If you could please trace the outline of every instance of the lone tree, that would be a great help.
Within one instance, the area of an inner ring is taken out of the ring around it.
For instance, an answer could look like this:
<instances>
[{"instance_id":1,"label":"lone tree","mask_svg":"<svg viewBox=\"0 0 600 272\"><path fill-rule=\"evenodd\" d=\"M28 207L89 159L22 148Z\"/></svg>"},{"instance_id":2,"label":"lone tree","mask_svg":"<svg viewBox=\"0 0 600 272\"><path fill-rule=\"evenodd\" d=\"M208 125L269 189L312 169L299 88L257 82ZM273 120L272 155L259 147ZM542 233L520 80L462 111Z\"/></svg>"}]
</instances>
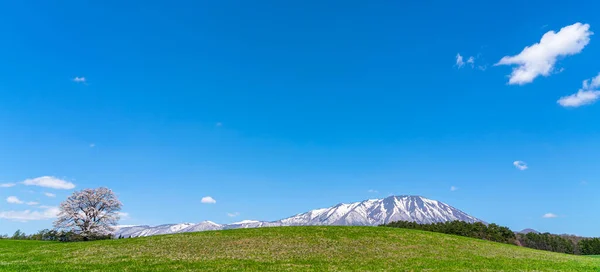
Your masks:
<instances>
[{"instance_id":1,"label":"lone tree","mask_svg":"<svg viewBox=\"0 0 600 272\"><path fill-rule=\"evenodd\" d=\"M118 213L121 209L122 205L112 190L102 187L95 189L87 189L75 192L62 203L59 208L58 219L54 222L54 226L59 229L73 232L80 235L86 240L90 237L106 235L110 234L120 218Z\"/></svg>"}]
</instances>

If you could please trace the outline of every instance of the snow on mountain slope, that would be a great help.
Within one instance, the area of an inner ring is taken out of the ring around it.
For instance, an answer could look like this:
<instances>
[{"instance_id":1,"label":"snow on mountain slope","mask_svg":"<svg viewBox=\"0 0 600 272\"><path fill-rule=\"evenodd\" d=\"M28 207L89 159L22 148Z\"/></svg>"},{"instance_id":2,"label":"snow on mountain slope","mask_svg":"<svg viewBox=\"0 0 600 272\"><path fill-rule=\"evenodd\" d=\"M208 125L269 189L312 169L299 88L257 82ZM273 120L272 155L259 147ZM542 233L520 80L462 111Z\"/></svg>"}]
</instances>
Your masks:
<instances>
[{"instance_id":1,"label":"snow on mountain slope","mask_svg":"<svg viewBox=\"0 0 600 272\"><path fill-rule=\"evenodd\" d=\"M259 221L253 220L244 220L242 221L225 225L224 229L228 229L247 228L270 227L277 226L281 226L281 224L274 222Z\"/></svg>"},{"instance_id":2,"label":"snow on mountain slope","mask_svg":"<svg viewBox=\"0 0 600 272\"><path fill-rule=\"evenodd\" d=\"M300 214L278 221L283 225L368 225L370 226L384 224L395 221L411 221L423 224L458 220L468 222L480 222L482 221L444 203L418 196L391 196L384 199L373 199L347 204L342 203L329 208L315 210Z\"/></svg>"},{"instance_id":3,"label":"snow on mountain slope","mask_svg":"<svg viewBox=\"0 0 600 272\"><path fill-rule=\"evenodd\" d=\"M196 232L201 231L216 230L220 230L224 228L224 226L220 224L215 223L211 221L204 221L197 224L193 224L179 231L180 232Z\"/></svg>"},{"instance_id":4,"label":"snow on mountain slope","mask_svg":"<svg viewBox=\"0 0 600 272\"><path fill-rule=\"evenodd\" d=\"M131 235L132 237L147 236L166 234L178 233L187 228L191 226L192 226L196 225L192 223L183 223L181 224L168 224L147 228L138 232L134 233Z\"/></svg>"},{"instance_id":5,"label":"snow on mountain slope","mask_svg":"<svg viewBox=\"0 0 600 272\"><path fill-rule=\"evenodd\" d=\"M137 234L146 229L152 228L150 226L146 225L141 225L139 226L117 226L113 235L117 237L121 236L126 238L131 237L135 237L139 236Z\"/></svg>"},{"instance_id":6,"label":"snow on mountain slope","mask_svg":"<svg viewBox=\"0 0 600 272\"><path fill-rule=\"evenodd\" d=\"M126 227L120 228L113 234L116 236L133 237L172 233L227 229L284 226L323 225L354 225L375 226L395 221L411 221L423 224L458 220L473 223L482 221L444 203L419 196L392 196L382 199L373 199L347 204L341 203L329 208L318 209L273 222L249 220L223 225L208 221L195 224L180 224L162 225L154 227L142 226Z\"/></svg>"}]
</instances>

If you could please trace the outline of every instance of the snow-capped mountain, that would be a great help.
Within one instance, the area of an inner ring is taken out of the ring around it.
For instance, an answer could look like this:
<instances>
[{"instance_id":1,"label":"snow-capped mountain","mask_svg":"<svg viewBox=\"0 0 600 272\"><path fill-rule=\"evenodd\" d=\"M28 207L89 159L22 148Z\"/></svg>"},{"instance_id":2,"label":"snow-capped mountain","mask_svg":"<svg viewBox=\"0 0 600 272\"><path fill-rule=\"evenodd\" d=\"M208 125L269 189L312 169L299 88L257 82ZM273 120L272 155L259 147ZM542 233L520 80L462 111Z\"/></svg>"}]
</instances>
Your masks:
<instances>
[{"instance_id":1,"label":"snow-capped mountain","mask_svg":"<svg viewBox=\"0 0 600 272\"><path fill-rule=\"evenodd\" d=\"M272 222L264 221L246 220L230 224L222 225L208 221L195 224L186 223L182 224L161 225L155 227L143 226L121 227L113 235L117 236L130 237L147 236L151 235L226 229L247 228L282 226L327 225L339 225L348 226L352 225L375 226L395 221L411 221L423 224L458 220L468 222L484 222L444 203L419 196L391 196L383 199L373 199L347 204L341 203L329 208L318 209L303 213L287 218Z\"/></svg>"},{"instance_id":2,"label":"snow-capped mountain","mask_svg":"<svg viewBox=\"0 0 600 272\"><path fill-rule=\"evenodd\" d=\"M178 232L195 232L202 231L215 230L219 230L223 229L224 226L220 224L215 223L211 221L204 221L197 224L194 224L181 230L181 231Z\"/></svg>"},{"instance_id":3,"label":"snow-capped mountain","mask_svg":"<svg viewBox=\"0 0 600 272\"><path fill-rule=\"evenodd\" d=\"M182 232L185 229L193 226L196 224L190 223L184 223L180 224L169 224L161 225L153 227L146 228L142 230L132 234L129 234L133 237L142 236L149 236L162 234L166 234ZM122 229L126 231L127 231L127 228ZM123 235L125 237L129 237L124 235Z\"/></svg>"},{"instance_id":4,"label":"snow-capped mountain","mask_svg":"<svg viewBox=\"0 0 600 272\"><path fill-rule=\"evenodd\" d=\"M233 223L225 225L223 229L227 229L248 228L269 227L276 226L281 226L281 225L274 222L259 221L253 220L244 220L242 221Z\"/></svg>"},{"instance_id":5,"label":"snow-capped mountain","mask_svg":"<svg viewBox=\"0 0 600 272\"><path fill-rule=\"evenodd\" d=\"M137 237L157 235L166 234L181 233L186 232L195 232L213 230L219 230L224 229L224 225L222 225L209 221L204 221L196 224L192 223L172 224L168 224L156 226L152 227L147 225L135 226L116 226L113 236L117 237L121 236L126 238L131 237Z\"/></svg>"},{"instance_id":6,"label":"snow-capped mountain","mask_svg":"<svg viewBox=\"0 0 600 272\"><path fill-rule=\"evenodd\" d=\"M117 226L113 234L116 238L117 237L121 236L126 238L129 237L134 237L141 236L138 234L145 230L151 228L150 226L146 225L140 225L138 226Z\"/></svg>"},{"instance_id":7,"label":"snow-capped mountain","mask_svg":"<svg viewBox=\"0 0 600 272\"><path fill-rule=\"evenodd\" d=\"M289 226L302 225L365 225L370 226L384 224L395 221L411 221L424 224L459 220L467 222L476 222L482 221L444 203L418 196L392 196L382 199L373 199L347 204L339 204L329 208L315 210L300 214L278 221L283 225Z\"/></svg>"}]
</instances>

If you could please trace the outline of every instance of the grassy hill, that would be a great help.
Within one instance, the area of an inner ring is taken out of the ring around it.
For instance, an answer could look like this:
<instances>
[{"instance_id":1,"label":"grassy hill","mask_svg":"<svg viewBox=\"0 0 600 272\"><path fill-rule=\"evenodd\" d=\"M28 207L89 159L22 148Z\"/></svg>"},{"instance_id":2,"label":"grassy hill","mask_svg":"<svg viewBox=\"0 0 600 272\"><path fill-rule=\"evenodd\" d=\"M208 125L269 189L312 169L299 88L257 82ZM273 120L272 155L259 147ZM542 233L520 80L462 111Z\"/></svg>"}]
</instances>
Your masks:
<instances>
[{"instance_id":1,"label":"grassy hill","mask_svg":"<svg viewBox=\"0 0 600 272\"><path fill-rule=\"evenodd\" d=\"M377 227L279 227L275 228L243 229L180 234L128 239L76 243L0 240L0 271L135 271L140 270L191 271L379 271L596 271L600 271L600 258L567 255L529 249L503 244L436 233L402 229Z\"/></svg>"}]
</instances>

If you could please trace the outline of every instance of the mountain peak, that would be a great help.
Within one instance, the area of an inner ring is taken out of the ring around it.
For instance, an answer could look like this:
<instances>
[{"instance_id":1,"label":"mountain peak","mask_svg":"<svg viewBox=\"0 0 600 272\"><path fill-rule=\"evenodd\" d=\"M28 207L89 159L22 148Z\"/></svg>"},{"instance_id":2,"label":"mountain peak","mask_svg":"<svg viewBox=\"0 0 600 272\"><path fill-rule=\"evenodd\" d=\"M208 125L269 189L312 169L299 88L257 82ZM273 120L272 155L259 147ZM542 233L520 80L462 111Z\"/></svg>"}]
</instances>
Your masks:
<instances>
[{"instance_id":1,"label":"mountain peak","mask_svg":"<svg viewBox=\"0 0 600 272\"><path fill-rule=\"evenodd\" d=\"M385 198L384 199L390 198L403 199L401 198L418 199L425 199L432 200L423 196L417 195L392 195Z\"/></svg>"},{"instance_id":2,"label":"mountain peak","mask_svg":"<svg viewBox=\"0 0 600 272\"><path fill-rule=\"evenodd\" d=\"M422 196L402 195L398 196L390 196L383 199L372 199L347 204L341 203L329 208L318 209L314 210L277 221L275 222L285 225L376 225L385 224L394 221L409 221L421 223L431 223L451 221L457 220L469 222L482 222L482 221L444 203L426 198Z\"/></svg>"}]
</instances>

